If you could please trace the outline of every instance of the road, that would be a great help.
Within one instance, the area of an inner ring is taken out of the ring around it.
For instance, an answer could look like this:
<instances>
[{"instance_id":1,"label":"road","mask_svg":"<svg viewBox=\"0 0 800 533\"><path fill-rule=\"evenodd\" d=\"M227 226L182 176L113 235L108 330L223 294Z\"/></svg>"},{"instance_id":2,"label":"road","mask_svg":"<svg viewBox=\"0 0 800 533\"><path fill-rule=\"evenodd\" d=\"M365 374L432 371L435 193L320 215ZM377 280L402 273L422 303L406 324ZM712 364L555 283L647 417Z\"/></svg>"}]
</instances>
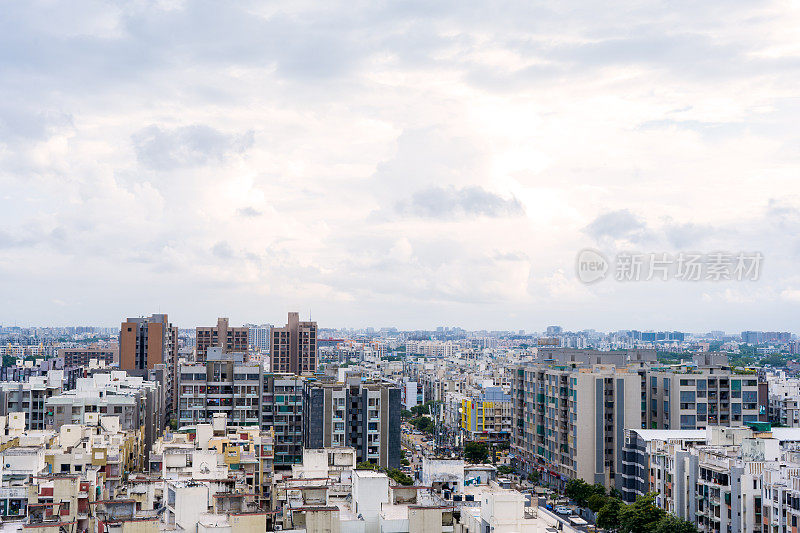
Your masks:
<instances>
[{"instance_id":1,"label":"road","mask_svg":"<svg viewBox=\"0 0 800 533\"><path fill-rule=\"evenodd\" d=\"M427 435L417 435L413 434L414 428L409 424L403 422L401 441L404 449L410 451L410 459L412 471L415 472L422 467L422 457L432 455L433 451L433 446L425 442ZM416 448L419 444L422 454L417 453Z\"/></svg>"}]
</instances>

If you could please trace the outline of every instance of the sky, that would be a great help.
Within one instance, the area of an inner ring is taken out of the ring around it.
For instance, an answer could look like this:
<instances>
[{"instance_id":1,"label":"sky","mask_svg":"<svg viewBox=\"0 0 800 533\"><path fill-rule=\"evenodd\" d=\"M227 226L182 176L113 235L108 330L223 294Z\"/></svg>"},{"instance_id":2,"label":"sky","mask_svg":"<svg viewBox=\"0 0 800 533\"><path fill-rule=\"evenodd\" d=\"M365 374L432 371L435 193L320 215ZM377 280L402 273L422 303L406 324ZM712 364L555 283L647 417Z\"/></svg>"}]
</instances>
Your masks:
<instances>
[{"instance_id":1,"label":"sky","mask_svg":"<svg viewBox=\"0 0 800 533\"><path fill-rule=\"evenodd\" d=\"M800 87L800 2L643 2L303 1L279 2L30 0L3 4L0 31L0 325L116 325L126 317L165 312L179 326L213 325L219 315L235 323L282 323L290 310L325 327L482 328L539 331L554 323L569 329L794 330L800 304ZM683 253L760 254L758 279L613 279L619 254L667 254L672 259ZM584 248L598 251L612 265L607 278L587 285L577 275L576 257Z\"/></svg>"}]
</instances>

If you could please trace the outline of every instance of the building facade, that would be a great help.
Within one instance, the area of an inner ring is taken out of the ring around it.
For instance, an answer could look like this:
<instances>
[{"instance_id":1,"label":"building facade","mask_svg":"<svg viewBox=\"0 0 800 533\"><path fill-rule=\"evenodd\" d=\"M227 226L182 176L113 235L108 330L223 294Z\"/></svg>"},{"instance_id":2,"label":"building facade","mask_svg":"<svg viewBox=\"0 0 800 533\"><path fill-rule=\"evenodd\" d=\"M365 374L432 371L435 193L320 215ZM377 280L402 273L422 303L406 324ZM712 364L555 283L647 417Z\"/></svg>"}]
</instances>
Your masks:
<instances>
[{"instance_id":1,"label":"building facade","mask_svg":"<svg viewBox=\"0 0 800 533\"><path fill-rule=\"evenodd\" d=\"M232 352L238 352L247 353L249 346L249 329L246 327L229 327L229 318L219 318L216 327L196 327L196 352L195 359L199 364L207 360L207 351L209 347L220 347L223 353Z\"/></svg>"},{"instance_id":2,"label":"building facade","mask_svg":"<svg viewBox=\"0 0 800 533\"><path fill-rule=\"evenodd\" d=\"M270 352L271 360L271 368L272 372L291 373L299 375L312 373L316 371L318 354L317 347L317 323L308 321L304 322L299 320L299 314L291 311L288 315L288 321L285 327L272 327Z\"/></svg>"},{"instance_id":3,"label":"building facade","mask_svg":"<svg viewBox=\"0 0 800 533\"><path fill-rule=\"evenodd\" d=\"M165 408L167 421L173 417L177 407L178 328L170 323L166 314L155 314L150 317L129 318L121 324L119 339L119 370L135 370L150 369L159 364L165 365L167 376L167 396L169 400Z\"/></svg>"},{"instance_id":4,"label":"building facade","mask_svg":"<svg viewBox=\"0 0 800 533\"><path fill-rule=\"evenodd\" d=\"M303 445L308 448L351 447L355 449L358 462L370 462L384 468L399 468L401 459L400 438L400 388L388 382L362 381L360 377L348 378L346 383L327 383L309 379L304 383L303 396Z\"/></svg>"}]
</instances>

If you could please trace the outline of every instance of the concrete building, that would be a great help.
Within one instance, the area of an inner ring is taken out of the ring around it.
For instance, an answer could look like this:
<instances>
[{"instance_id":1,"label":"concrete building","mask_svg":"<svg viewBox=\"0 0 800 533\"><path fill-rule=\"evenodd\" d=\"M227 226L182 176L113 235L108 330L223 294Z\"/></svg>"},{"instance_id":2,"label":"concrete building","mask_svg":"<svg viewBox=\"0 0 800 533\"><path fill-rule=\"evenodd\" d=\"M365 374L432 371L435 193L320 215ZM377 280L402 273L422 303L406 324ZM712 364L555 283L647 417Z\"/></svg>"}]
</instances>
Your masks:
<instances>
[{"instance_id":1,"label":"concrete building","mask_svg":"<svg viewBox=\"0 0 800 533\"><path fill-rule=\"evenodd\" d=\"M45 376L31 376L28 381L20 382L0 382L0 416L6 416L12 413L23 413L25 418L25 427L32 430L40 430L46 428L46 404L47 400L62 393L64 389L64 370L49 370Z\"/></svg>"},{"instance_id":2,"label":"concrete building","mask_svg":"<svg viewBox=\"0 0 800 533\"><path fill-rule=\"evenodd\" d=\"M289 312L286 327L272 327L270 352L271 362L271 368L273 372L300 374L311 374L316 371L318 354L317 339L317 323L309 321L300 322L298 312Z\"/></svg>"},{"instance_id":3,"label":"concrete building","mask_svg":"<svg viewBox=\"0 0 800 533\"><path fill-rule=\"evenodd\" d=\"M695 357L695 365L686 369L648 370L646 389L643 393L647 406L646 427L653 429L703 429L709 426L737 426L746 423L759 421L759 415L764 408L759 403L759 389L757 376L735 374L728 367L727 357L716 354L702 354Z\"/></svg>"},{"instance_id":4,"label":"concrete building","mask_svg":"<svg viewBox=\"0 0 800 533\"><path fill-rule=\"evenodd\" d=\"M98 374L78 380L76 389L62 392L49 398L45 402L46 411L45 428L58 432L62 426L90 424L94 421L106 416L115 416L119 418L120 430L125 431L142 431L143 453L147 454L155 440L159 437L164 426L164 409L161 402L163 397L160 384L155 382L147 381L140 377L130 376L124 371L114 371L110 373Z\"/></svg>"},{"instance_id":5,"label":"concrete building","mask_svg":"<svg viewBox=\"0 0 800 533\"><path fill-rule=\"evenodd\" d=\"M303 391L303 444L307 448L351 447L355 449L358 462L370 462L385 468L399 468L401 459L400 440L400 389L392 383L363 381L357 376L346 379L346 383L305 380Z\"/></svg>"},{"instance_id":6,"label":"concrete building","mask_svg":"<svg viewBox=\"0 0 800 533\"><path fill-rule=\"evenodd\" d=\"M63 363L65 367L78 366L89 366L91 360L95 360L106 365L110 365L118 362L119 354L119 346L102 347L94 345L92 346L84 347L62 348L58 350L58 357L63 359Z\"/></svg>"},{"instance_id":7,"label":"concrete building","mask_svg":"<svg viewBox=\"0 0 800 533\"><path fill-rule=\"evenodd\" d=\"M179 400L178 423L179 427L212 421L215 414L223 413L231 424L247 426L260 424L261 367L256 363L245 362L245 353L225 352L218 346L208 346L204 354L206 359L202 362L181 364L179 375Z\"/></svg>"},{"instance_id":8,"label":"concrete building","mask_svg":"<svg viewBox=\"0 0 800 533\"><path fill-rule=\"evenodd\" d=\"M600 483L608 488L621 487L622 447L624 440L624 429L641 425L641 379L638 374L612 365L595 364L578 369L563 364L558 366L528 365L518 366L512 388L514 425L512 451L526 472L539 471L543 479L562 484L570 479L579 478L591 483Z\"/></svg>"},{"instance_id":9,"label":"concrete building","mask_svg":"<svg viewBox=\"0 0 800 533\"><path fill-rule=\"evenodd\" d=\"M207 359L207 351L209 347L220 347L223 353L234 352L248 353L249 343L249 329L246 327L229 327L229 318L218 318L216 327L196 327L196 354L195 359L197 363L204 363Z\"/></svg>"},{"instance_id":10,"label":"concrete building","mask_svg":"<svg viewBox=\"0 0 800 533\"><path fill-rule=\"evenodd\" d=\"M467 440L473 441L508 442L510 438L512 429L512 403L510 395L506 394L500 387L486 387L477 395L470 397L465 396L461 403L460 409L461 417L461 427Z\"/></svg>"},{"instance_id":11,"label":"concrete building","mask_svg":"<svg viewBox=\"0 0 800 533\"><path fill-rule=\"evenodd\" d=\"M766 374L766 380L768 392L768 419L773 424L788 427L800 427L800 378L792 378L787 376L782 370L778 372L770 373Z\"/></svg>"},{"instance_id":12,"label":"concrete building","mask_svg":"<svg viewBox=\"0 0 800 533\"><path fill-rule=\"evenodd\" d=\"M303 462L303 379L293 374L267 373L262 375L261 396L261 428L274 428L275 436L275 457L274 461L276 469L286 469Z\"/></svg>"},{"instance_id":13,"label":"concrete building","mask_svg":"<svg viewBox=\"0 0 800 533\"><path fill-rule=\"evenodd\" d=\"M163 364L166 368L167 378L167 396L169 400L168 404L164 406L166 413L165 420L170 420L177 408L177 396L178 328L170 323L166 314L155 314L150 317L129 318L121 324L119 339L119 370L135 370L150 369L159 364Z\"/></svg>"},{"instance_id":14,"label":"concrete building","mask_svg":"<svg viewBox=\"0 0 800 533\"><path fill-rule=\"evenodd\" d=\"M269 354L270 348L270 344L272 325L263 325L247 324L248 332L248 338L250 349L253 353Z\"/></svg>"}]
</instances>

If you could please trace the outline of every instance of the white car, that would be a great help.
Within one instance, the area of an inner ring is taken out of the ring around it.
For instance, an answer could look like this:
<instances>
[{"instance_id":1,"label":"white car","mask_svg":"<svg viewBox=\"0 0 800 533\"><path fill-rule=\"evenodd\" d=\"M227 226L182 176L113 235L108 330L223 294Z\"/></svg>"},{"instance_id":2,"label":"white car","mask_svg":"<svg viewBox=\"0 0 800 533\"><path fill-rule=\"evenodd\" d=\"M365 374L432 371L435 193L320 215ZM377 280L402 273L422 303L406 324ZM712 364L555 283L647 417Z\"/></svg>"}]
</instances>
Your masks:
<instances>
[{"instance_id":1,"label":"white car","mask_svg":"<svg viewBox=\"0 0 800 533\"><path fill-rule=\"evenodd\" d=\"M554 511L558 514L564 515L568 515L572 514L572 509L566 506L557 506L559 507L555 507Z\"/></svg>"}]
</instances>

